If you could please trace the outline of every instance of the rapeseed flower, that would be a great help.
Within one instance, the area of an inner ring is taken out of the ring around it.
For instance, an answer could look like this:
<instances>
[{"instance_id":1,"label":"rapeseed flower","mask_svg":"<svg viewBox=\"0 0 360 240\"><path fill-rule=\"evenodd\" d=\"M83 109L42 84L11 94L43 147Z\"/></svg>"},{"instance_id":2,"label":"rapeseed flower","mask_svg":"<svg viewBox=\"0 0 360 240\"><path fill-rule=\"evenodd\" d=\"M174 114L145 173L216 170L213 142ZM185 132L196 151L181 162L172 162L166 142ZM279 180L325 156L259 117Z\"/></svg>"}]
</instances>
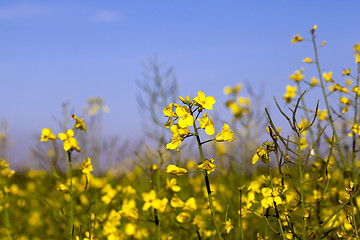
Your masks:
<instances>
[{"instance_id":1,"label":"rapeseed flower","mask_svg":"<svg viewBox=\"0 0 360 240\"><path fill-rule=\"evenodd\" d=\"M254 156L252 160L253 165L254 164L258 161L259 157L264 163L269 164L270 160L269 154L271 151L275 151L274 143L269 143L271 142L266 141L258 148L257 152Z\"/></svg>"},{"instance_id":2,"label":"rapeseed flower","mask_svg":"<svg viewBox=\"0 0 360 240\"><path fill-rule=\"evenodd\" d=\"M323 76L326 82L334 82L334 80L332 78L332 72L327 72L329 73L323 73Z\"/></svg>"},{"instance_id":3,"label":"rapeseed flower","mask_svg":"<svg viewBox=\"0 0 360 240\"><path fill-rule=\"evenodd\" d=\"M41 141L40 139L40 141L44 142L50 140L48 139L52 140L56 140L56 134L55 136L52 132L51 134L51 129L49 128L46 128L42 129Z\"/></svg>"},{"instance_id":4,"label":"rapeseed flower","mask_svg":"<svg viewBox=\"0 0 360 240\"><path fill-rule=\"evenodd\" d=\"M312 63L312 59L310 58L305 58L304 57L303 62L311 64L309 63Z\"/></svg>"},{"instance_id":5,"label":"rapeseed flower","mask_svg":"<svg viewBox=\"0 0 360 240\"><path fill-rule=\"evenodd\" d=\"M209 160L205 159L204 162L199 164L198 166L199 168L207 171L208 173L208 174L214 171L216 167L217 166L213 164L214 160L215 159L211 159Z\"/></svg>"},{"instance_id":6,"label":"rapeseed flower","mask_svg":"<svg viewBox=\"0 0 360 240\"><path fill-rule=\"evenodd\" d=\"M296 94L297 85L296 87L296 85L292 87L292 86L287 85L286 88L286 92L283 97L287 103L291 103L292 99L295 98Z\"/></svg>"},{"instance_id":7,"label":"rapeseed flower","mask_svg":"<svg viewBox=\"0 0 360 240\"><path fill-rule=\"evenodd\" d=\"M296 35L292 37L291 43L295 43L297 46L297 43L303 41L303 39L300 35L299 37L299 33L296 34Z\"/></svg>"},{"instance_id":8,"label":"rapeseed flower","mask_svg":"<svg viewBox=\"0 0 360 240\"><path fill-rule=\"evenodd\" d=\"M210 116L210 120L207 116L207 113L205 113L203 117L201 119L199 118L198 120L200 124L200 128L201 128L205 129L205 133L208 135L213 135L215 132L215 130L212 118Z\"/></svg>"},{"instance_id":9,"label":"rapeseed flower","mask_svg":"<svg viewBox=\"0 0 360 240\"><path fill-rule=\"evenodd\" d=\"M232 224L231 225L231 220L229 217L225 224L225 229L227 233L228 233L234 228Z\"/></svg>"},{"instance_id":10,"label":"rapeseed flower","mask_svg":"<svg viewBox=\"0 0 360 240\"><path fill-rule=\"evenodd\" d=\"M74 133L72 129L68 129L66 133L59 133L58 136L59 139L64 141L64 150L66 151L70 151L75 150L79 152L81 151L79 147L78 148L78 143L76 139L72 136L74 136Z\"/></svg>"},{"instance_id":11,"label":"rapeseed flower","mask_svg":"<svg viewBox=\"0 0 360 240\"><path fill-rule=\"evenodd\" d=\"M174 165L169 165L167 168L167 173L168 173L179 176L179 175L183 175L187 173L187 170L185 168L181 168Z\"/></svg>"},{"instance_id":12,"label":"rapeseed flower","mask_svg":"<svg viewBox=\"0 0 360 240\"><path fill-rule=\"evenodd\" d=\"M214 97L211 96L205 97L205 93L201 91L199 91L198 94L199 95L192 100L195 102L195 105L200 107L202 109L198 110L201 111L203 109L211 110L213 109L213 105L216 101Z\"/></svg>"},{"instance_id":13,"label":"rapeseed flower","mask_svg":"<svg viewBox=\"0 0 360 240\"><path fill-rule=\"evenodd\" d=\"M180 223L182 223L188 221L190 218L190 214L186 212L182 212L176 216L176 220Z\"/></svg>"},{"instance_id":14,"label":"rapeseed flower","mask_svg":"<svg viewBox=\"0 0 360 240\"><path fill-rule=\"evenodd\" d=\"M182 188L176 185L177 181L175 178L170 179L170 181L167 177L166 182L166 189L168 189L174 192L179 192L181 189Z\"/></svg>"},{"instance_id":15,"label":"rapeseed flower","mask_svg":"<svg viewBox=\"0 0 360 240\"><path fill-rule=\"evenodd\" d=\"M83 118L79 119L76 115L72 115L72 118L75 119L76 123L75 121L75 128L83 131L87 132L87 131L86 127L84 123L84 119Z\"/></svg>"},{"instance_id":16,"label":"rapeseed flower","mask_svg":"<svg viewBox=\"0 0 360 240\"><path fill-rule=\"evenodd\" d=\"M230 129L228 124L224 124L223 127L222 132L218 133L215 137L215 140L219 142L224 142L222 141L230 142L236 139L233 138L234 133L233 135L233 133Z\"/></svg>"},{"instance_id":17,"label":"rapeseed flower","mask_svg":"<svg viewBox=\"0 0 360 240\"><path fill-rule=\"evenodd\" d=\"M296 70L294 74L290 75L289 78L291 80L296 80L294 81L299 82L303 80L304 78L304 76L302 74L303 70Z\"/></svg>"},{"instance_id":18,"label":"rapeseed flower","mask_svg":"<svg viewBox=\"0 0 360 240\"><path fill-rule=\"evenodd\" d=\"M86 158L88 159L84 159L83 163L81 164L80 168L82 172L82 173L87 174L89 174L92 170L93 172L93 166L92 166L90 157Z\"/></svg>"},{"instance_id":19,"label":"rapeseed flower","mask_svg":"<svg viewBox=\"0 0 360 240\"><path fill-rule=\"evenodd\" d=\"M311 78L311 82L310 86L313 87L318 84L319 80L314 77Z\"/></svg>"},{"instance_id":20,"label":"rapeseed flower","mask_svg":"<svg viewBox=\"0 0 360 240\"><path fill-rule=\"evenodd\" d=\"M171 207L176 208L182 208L184 206L184 202L175 194L174 195L170 201L170 203Z\"/></svg>"},{"instance_id":21,"label":"rapeseed flower","mask_svg":"<svg viewBox=\"0 0 360 240\"><path fill-rule=\"evenodd\" d=\"M180 127L181 128L185 128L193 125L194 120L192 115L191 114L190 109L186 106L181 107L180 105L176 107L176 113L178 117L180 117L179 121L178 119L178 123Z\"/></svg>"}]
</instances>

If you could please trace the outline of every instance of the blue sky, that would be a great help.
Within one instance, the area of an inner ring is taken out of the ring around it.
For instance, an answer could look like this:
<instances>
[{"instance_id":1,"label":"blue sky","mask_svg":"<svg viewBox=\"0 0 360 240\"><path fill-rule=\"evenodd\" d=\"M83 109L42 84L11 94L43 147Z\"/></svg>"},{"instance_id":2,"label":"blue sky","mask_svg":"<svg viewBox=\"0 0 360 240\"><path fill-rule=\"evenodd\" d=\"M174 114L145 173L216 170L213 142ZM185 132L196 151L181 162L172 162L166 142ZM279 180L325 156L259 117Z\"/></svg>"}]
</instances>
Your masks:
<instances>
[{"instance_id":1,"label":"blue sky","mask_svg":"<svg viewBox=\"0 0 360 240\"><path fill-rule=\"evenodd\" d=\"M318 41L327 40L327 45L320 52L320 60L325 71L333 71L336 78L340 76L343 68L354 67L352 46L360 40L358 17L359 1L170 1L0 1L0 58L1 104L0 119L7 120L9 127L9 137L15 141L12 152L23 152L26 158L27 148L44 127L54 127L53 115L60 117L61 104L70 98L72 107L79 113L89 97L100 96L105 99L111 110L104 118L104 131L131 139L139 137L141 126L136 97L140 92L135 80L142 80L142 63L155 54L174 68L178 81L180 94L194 96L200 90L217 98L217 108L223 108L223 86L248 82L256 89L263 87L265 91L264 99L270 102L273 95L279 98L284 94L288 76L303 66L311 69L301 61L304 57L312 57L311 43L301 43L297 46L290 43L291 37L298 32L305 37L311 37L308 33L314 24L318 25Z\"/></svg>"}]
</instances>

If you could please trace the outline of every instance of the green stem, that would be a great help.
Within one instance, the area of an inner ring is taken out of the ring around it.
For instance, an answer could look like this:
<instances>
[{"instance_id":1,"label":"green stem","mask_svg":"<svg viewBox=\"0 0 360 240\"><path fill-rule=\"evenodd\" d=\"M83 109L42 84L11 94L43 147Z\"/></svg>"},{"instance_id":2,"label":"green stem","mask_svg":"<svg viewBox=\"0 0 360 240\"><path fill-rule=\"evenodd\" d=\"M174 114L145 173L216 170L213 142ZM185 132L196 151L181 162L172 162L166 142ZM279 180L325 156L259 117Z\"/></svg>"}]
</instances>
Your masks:
<instances>
[{"instance_id":1,"label":"green stem","mask_svg":"<svg viewBox=\"0 0 360 240\"><path fill-rule=\"evenodd\" d=\"M355 162L356 156L356 142L357 138L356 134L353 134L352 139L352 168L353 180L355 180L356 172ZM357 92L355 94L354 112L353 124L357 123L357 114L358 108L357 110L358 100L359 96ZM356 81L356 85L359 86L360 74L360 62L358 65L358 71Z\"/></svg>"},{"instance_id":2,"label":"green stem","mask_svg":"<svg viewBox=\"0 0 360 240\"><path fill-rule=\"evenodd\" d=\"M282 223L280 217L278 213L277 207L275 202L274 200L274 205L277 215L276 213L277 217L277 221L279 225L280 230L283 240L286 240L286 237L284 233ZM271 169L270 162L268 165L270 180L272 191L274 191L273 179Z\"/></svg>"},{"instance_id":3,"label":"green stem","mask_svg":"<svg viewBox=\"0 0 360 240\"><path fill-rule=\"evenodd\" d=\"M354 229L353 229L357 240L359 240L358 230L357 229L356 218L354 209L353 198L353 192L350 192L350 200L352 212L352 224Z\"/></svg>"},{"instance_id":4,"label":"green stem","mask_svg":"<svg viewBox=\"0 0 360 240\"><path fill-rule=\"evenodd\" d=\"M72 169L71 154L70 149L68 152L67 150L67 155L69 164L68 177L70 180L69 195L70 193L70 205L69 224L70 230L69 239L72 240L73 238L73 228L74 214L73 197L73 190L72 173Z\"/></svg>"},{"instance_id":5,"label":"green stem","mask_svg":"<svg viewBox=\"0 0 360 240\"><path fill-rule=\"evenodd\" d=\"M322 92L324 97L324 99L326 106L330 123L332 127L334 133L336 145L337 145L340 157L340 159L342 163L344 168L345 168L345 163L344 158L340 144L336 129L335 128L334 120L332 119L331 110L328 101L325 89L324 81L322 77L321 70L320 66L319 61L316 43L315 40L315 36L313 33L312 37L312 41L313 43L315 56L318 73L321 85Z\"/></svg>"},{"instance_id":6,"label":"green stem","mask_svg":"<svg viewBox=\"0 0 360 240\"><path fill-rule=\"evenodd\" d=\"M298 166L299 170L300 194L301 210L301 214L302 232L302 239L305 240L306 238L305 219L305 207L304 186L303 173L301 155L301 137L299 133L298 138L298 147L297 145L298 151Z\"/></svg>"},{"instance_id":7,"label":"green stem","mask_svg":"<svg viewBox=\"0 0 360 240\"><path fill-rule=\"evenodd\" d=\"M204 177L206 185L208 196L209 204L212 218L213 222L217 235L219 239L222 239L222 237L215 217L213 204L211 191L209 178L206 170L204 170ZM196 119L194 119L194 123L193 125L197 142L202 164L205 160L201 142L200 139L197 128L195 123Z\"/></svg>"}]
</instances>

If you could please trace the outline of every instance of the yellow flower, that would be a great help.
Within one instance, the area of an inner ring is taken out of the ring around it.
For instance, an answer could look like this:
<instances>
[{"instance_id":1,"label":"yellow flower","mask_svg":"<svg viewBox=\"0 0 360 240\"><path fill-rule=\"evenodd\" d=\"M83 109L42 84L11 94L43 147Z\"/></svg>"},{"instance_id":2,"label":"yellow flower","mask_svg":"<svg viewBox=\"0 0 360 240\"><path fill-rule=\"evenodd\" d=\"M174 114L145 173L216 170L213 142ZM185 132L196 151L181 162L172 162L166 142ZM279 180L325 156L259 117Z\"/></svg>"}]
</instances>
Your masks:
<instances>
[{"instance_id":1,"label":"yellow flower","mask_svg":"<svg viewBox=\"0 0 360 240\"><path fill-rule=\"evenodd\" d=\"M325 110L319 110L318 113L319 120L322 121L326 119L327 115L327 110L323 109Z\"/></svg>"},{"instance_id":2,"label":"yellow flower","mask_svg":"<svg viewBox=\"0 0 360 240\"><path fill-rule=\"evenodd\" d=\"M231 220L229 217L227 221L226 220L225 229L228 234L233 228L233 225L231 224Z\"/></svg>"},{"instance_id":3,"label":"yellow flower","mask_svg":"<svg viewBox=\"0 0 360 240\"><path fill-rule=\"evenodd\" d=\"M138 211L136 207L136 203L134 199L127 200L129 199L125 198L122 204L122 208L119 212L121 216L129 219L134 220L138 219L139 216Z\"/></svg>"},{"instance_id":4,"label":"yellow flower","mask_svg":"<svg viewBox=\"0 0 360 240\"><path fill-rule=\"evenodd\" d=\"M39 140L44 142L50 139L51 140L55 140L56 138L56 136L55 135L51 133L51 129L50 128L46 128L42 129L42 131L41 140Z\"/></svg>"},{"instance_id":5,"label":"yellow flower","mask_svg":"<svg viewBox=\"0 0 360 240\"><path fill-rule=\"evenodd\" d=\"M79 119L76 115L72 115L72 118L76 120L75 124L75 128L82 130L86 132L87 132L87 131L86 127L84 123L84 119L83 118Z\"/></svg>"},{"instance_id":6,"label":"yellow flower","mask_svg":"<svg viewBox=\"0 0 360 240\"><path fill-rule=\"evenodd\" d=\"M303 62L311 64L309 63L312 63L312 59L310 58L305 58L304 57Z\"/></svg>"},{"instance_id":7,"label":"yellow flower","mask_svg":"<svg viewBox=\"0 0 360 240\"><path fill-rule=\"evenodd\" d=\"M189 104L190 102L190 98L187 94L185 99L181 96L179 96L179 99L185 104Z\"/></svg>"},{"instance_id":8,"label":"yellow flower","mask_svg":"<svg viewBox=\"0 0 360 240\"><path fill-rule=\"evenodd\" d=\"M181 189L182 188L176 185L177 181L175 178L172 178L170 181L167 177L166 181L167 185L166 183L166 189L169 189L173 191L174 192L179 192Z\"/></svg>"},{"instance_id":9,"label":"yellow flower","mask_svg":"<svg viewBox=\"0 0 360 240\"><path fill-rule=\"evenodd\" d=\"M265 141L257 150L257 152L254 156L252 160L253 165L254 164L258 161L259 157L264 163L269 164L270 161L269 154L271 151L275 151L274 143L270 143L269 141Z\"/></svg>"},{"instance_id":10,"label":"yellow flower","mask_svg":"<svg viewBox=\"0 0 360 240\"><path fill-rule=\"evenodd\" d=\"M193 117L190 112L189 108L185 106L181 107L182 106L177 106L176 109L176 113L179 118L180 116L178 123L181 128L185 128L193 125L193 121L194 121Z\"/></svg>"},{"instance_id":11,"label":"yellow flower","mask_svg":"<svg viewBox=\"0 0 360 240\"><path fill-rule=\"evenodd\" d=\"M93 166L92 166L90 157L86 158L88 159L84 159L83 163L81 164L80 168L82 172L82 173L87 174L89 174L92 170L93 172Z\"/></svg>"},{"instance_id":12,"label":"yellow flower","mask_svg":"<svg viewBox=\"0 0 360 240\"><path fill-rule=\"evenodd\" d=\"M170 201L170 205L174 208L179 208L184 206L184 202L175 194L174 195Z\"/></svg>"},{"instance_id":13,"label":"yellow flower","mask_svg":"<svg viewBox=\"0 0 360 240\"><path fill-rule=\"evenodd\" d=\"M344 69L342 75L342 76L349 75L350 75L350 68L346 69Z\"/></svg>"},{"instance_id":14,"label":"yellow flower","mask_svg":"<svg viewBox=\"0 0 360 240\"><path fill-rule=\"evenodd\" d=\"M176 148L179 153L180 151L180 149L179 148L184 138L180 136L173 136L172 139L172 141L166 145L166 149L168 149L172 150Z\"/></svg>"},{"instance_id":15,"label":"yellow flower","mask_svg":"<svg viewBox=\"0 0 360 240\"><path fill-rule=\"evenodd\" d=\"M348 105L352 104L351 103L349 99L346 97L344 96L340 98L340 103Z\"/></svg>"},{"instance_id":16,"label":"yellow flower","mask_svg":"<svg viewBox=\"0 0 360 240\"><path fill-rule=\"evenodd\" d=\"M201 128L205 129L205 133L208 135L213 135L215 132L215 130L212 118L210 116L210 121L208 117L207 118L207 113L205 113L203 117L200 119L198 119L198 120L200 124L200 128Z\"/></svg>"},{"instance_id":17,"label":"yellow flower","mask_svg":"<svg viewBox=\"0 0 360 240\"><path fill-rule=\"evenodd\" d=\"M304 76L302 75L302 71L296 70L294 74L290 75L289 78L291 80L296 80L294 81L299 82L304 79Z\"/></svg>"},{"instance_id":18,"label":"yellow flower","mask_svg":"<svg viewBox=\"0 0 360 240\"><path fill-rule=\"evenodd\" d=\"M78 144L77 140L73 137L74 135L74 133L72 129L68 129L65 135L65 133L59 133L58 136L59 139L64 141L64 150L66 151L70 151L75 150L79 152L81 151L79 147L78 148Z\"/></svg>"},{"instance_id":19,"label":"yellow flower","mask_svg":"<svg viewBox=\"0 0 360 240\"><path fill-rule=\"evenodd\" d=\"M352 131L357 134L360 134L360 127L356 122L352 127Z\"/></svg>"},{"instance_id":20,"label":"yellow flower","mask_svg":"<svg viewBox=\"0 0 360 240\"><path fill-rule=\"evenodd\" d=\"M186 212L182 212L176 216L176 220L180 223L182 223L190 219L190 214Z\"/></svg>"},{"instance_id":21,"label":"yellow flower","mask_svg":"<svg viewBox=\"0 0 360 240\"><path fill-rule=\"evenodd\" d=\"M68 191L68 187L66 185L62 184L60 184L57 189L62 192L67 193Z\"/></svg>"},{"instance_id":22,"label":"yellow flower","mask_svg":"<svg viewBox=\"0 0 360 240\"><path fill-rule=\"evenodd\" d=\"M229 95L230 94L232 89L230 88L232 87L227 86L225 87L224 88L224 93L225 95Z\"/></svg>"},{"instance_id":23,"label":"yellow flower","mask_svg":"<svg viewBox=\"0 0 360 240\"><path fill-rule=\"evenodd\" d=\"M329 73L323 73L323 76L326 82L334 82L334 80L332 78L332 72L327 72Z\"/></svg>"},{"instance_id":24,"label":"yellow flower","mask_svg":"<svg viewBox=\"0 0 360 240\"><path fill-rule=\"evenodd\" d=\"M214 160L215 159L211 159L209 160L205 159L204 162L198 165L199 168L205 170L209 173L215 170L216 166L216 165L213 164Z\"/></svg>"},{"instance_id":25,"label":"yellow flower","mask_svg":"<svg viewBox=\"0 0 360 240\"><path fill-rule=\"evenodd\" d=\"M151 207L155 209L159 209L160 212L163 212L165 209L166 205L168 201L166 197L161 200L157 198L155 190L152 190L148 193L142 193L142 197L145 203L144 204L142 210L145 211L146 211Z\"/></svg>"},{"instance_id":26,"label":"yellow flower","mask_svg":"<svg viewBox=\"0 0 360 240\"><path fill-rule=\"evenodd\" d=\"M197 209L196 199L193 197L191 197L185 202L184 207L183 209L187 211L196 211Z\"/></svg>"},{"instance_id":27,"label":"yellow flower","mask_svg":"<svg viewBox=\"0 0 360 240\"><path fill-rule=\"evenodd\" d=\"M353 92L357 94L360 95L360 90L358 85L354 86L354 88L352 89L352 93Z\"/></svg>"},{"instance_id":28,"label":"yellow flower","mask_svg":"<svg viewBox=\"0 0 360 240\"><path fill-rule=\"evenodd\" d=\"M222 132L218 133L215 138L216 141L221 142L223 141L230 142L236 139L233 138L233 133L230 129L228 124L224 124L222 130Z\"/></svg>"},{"instance_id":29,"label":"yellow flower","mask_svg":"<svg viewBox=\"0 0 360 240\"><path fill-rule=\"evenodd\" d=\"M296 43L303 41L303 38L300 36L299 35L297 32L296 36L293 36L291 42L292 43L298 44Z\"/></svg>"},{"instance_id":30,"label":"yellow flower","mask_svg":"<svg viewBox=\"0 0 360 240\"><path fill-rule=\"evenodd\" d=\"M181 168L174 165L168 165L167 169L167 173L179 176L179 175L183 175L187 173L187 170L185 168Z\"/></svg>"},{"instance_id":31,"label":"yellow flower","mask_svg":"<svg viewBox=\"0 0 360 240\"><path fill-rule=\"evenodd\" d=\"M200 91L199 90L198 94L199 95L192 100L196 103L194 104L200 107L208 110L212 110L213 109L213 105L216 101L214 97L210 96L206 97L205 96L204 92Z\"/></svg>"},{"instance_id":32,"label":"yellow flower","mask_svg":"<svg viewBox=\"0 0 360 240\"><path fill-rule=\"evenodd\" d=\"M296 85L292 87L292 86L287 85L286 88L286 92L283 97L287 103L291 103L292 99L296 96L296 91L297 87Z\"/></svg>"},{"instance_id":33,"label":"yellow flower","mask_svg":"<svg viewBox=\"0 0 360 240\"><path fill-rule=\"evenodd\" d=\"M312 77L311 80L311 87L315 87L313 86L318 85L316 84L320 81L314 77Z\"/></svg>"}]
</instances>

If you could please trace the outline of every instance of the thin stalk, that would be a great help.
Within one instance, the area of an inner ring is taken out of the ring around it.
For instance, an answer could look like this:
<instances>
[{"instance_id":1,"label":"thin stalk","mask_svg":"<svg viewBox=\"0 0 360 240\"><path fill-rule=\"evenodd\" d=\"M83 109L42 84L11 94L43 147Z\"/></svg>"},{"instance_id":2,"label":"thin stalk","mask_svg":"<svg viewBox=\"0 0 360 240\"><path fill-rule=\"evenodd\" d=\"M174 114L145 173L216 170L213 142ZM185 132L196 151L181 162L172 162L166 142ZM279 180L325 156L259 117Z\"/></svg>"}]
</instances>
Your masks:
<instances>
[{"instance_id":1,"label":"thin stalk","mask_svg":"<svg viewBox=\"0 0 360 240\"><path fill-rule=\"evenodd\" d=\"M345 167L345 163L344 158L342 151L337 133L335 128L334 121L332 118L331 111L328 101L327 96L325 89L324 81L322 77L318 54L315 40L315 36L316 35L312 34L312 40L314 48L314 52L316 61L316 64L320 81L321 85L321 87L328 114L329 120L333 130L335 138L335 141L339 152L341 163L342 161L343 167Z\"/></svg>"},{"instance_id":2,"label":"thin stalk","mask_svg":"<svg viewBox=\"0 0 360 240\"><path fill-rule=\"evenodd\" d=\"M352 139L352 168L353 180L355 180L355 174L356 168L355 168L356 150L356 142L357 138L356 134L353 134ZM357 109L359 94L358 96L357 90L355 94L354 112L353 124L357 123L357 113L358 109ZM360 74L360 62L358 65L358 72L356 80L356 85L359 86Z\"/></svg>"},{"instance_id":3,"label":"thin stalk","mask_svg":"<svg viewBox=\"0 0 360 240\"><path fill-rule=\"evenodd\" d=\"M300 149L301 144L300 139L301 141L300 133L298 136L298 147L297 145L298 151L298 164L299 170L300 192L301 210L301 215L302 233L302 239L305 240L306 238L305 219L305 207L304 186L303 173L301 157L301 147Z\"/></svg>"},{"instance_id":4,"label":"thin stalk","mask_svg":"<svg viewBox=\"0 0 360 240\"><path fill-rule=\"evenodd\" d=\"M211 191L209 178L206 170L204 170L204 177L206 185L208 196L209 204L212 218L214 226L215 229L218 237L218 239L222 239L222 237L215 217L213 204ZM205 160L201 142L200 139L196 125L194 119L194 125L193 125L197 142L200 155L202 164Z\"/></svg>"},{"instance_id":5,"label":"thin stalk","mask_svg":"<svg viewBox=\"0 0 360 240\"><path fill-rule=\"evenodd\" d=\"M359 236L357 228L356 219L356 218L354 210L353 198L353 194L352 189L350 193L349 192L350 197L350 201L352 212L352 220L353 230L355 234L357 240L359 240Z\"/></svg>"},{"instance_id":6,"label":"thin stalk","mask_svg":"<svg viewBox=\"0 0 360 240\"><path fill-rule=\"evenodd\" d=\"M277 221L279 225L280 230L283 240L286 240L286 237L283 231L283 227L278 212L275 201L274 200L274 204L276 212ZM272 191L274 191L273 179L271 169L270 162L268 165L270 180Z\"/></svg>"},{"instance_id":7,"label":"thin stalk","mask_svg":"<svg viewBox=\"0 0 360 240\"><path fill-rule=\"evenodd\" d=\"M69 239L71 240L73 239L72 234L73 236L73 228L74 214L73 197L73 189L72 174L72 170L71 153L69 149L67 152L67 156L69 164L68 177L70 181L69 193L70 195L70 204L69 208L70 208L69 220L69 224L70 230Z\"/></svg>"}]
</instances>

